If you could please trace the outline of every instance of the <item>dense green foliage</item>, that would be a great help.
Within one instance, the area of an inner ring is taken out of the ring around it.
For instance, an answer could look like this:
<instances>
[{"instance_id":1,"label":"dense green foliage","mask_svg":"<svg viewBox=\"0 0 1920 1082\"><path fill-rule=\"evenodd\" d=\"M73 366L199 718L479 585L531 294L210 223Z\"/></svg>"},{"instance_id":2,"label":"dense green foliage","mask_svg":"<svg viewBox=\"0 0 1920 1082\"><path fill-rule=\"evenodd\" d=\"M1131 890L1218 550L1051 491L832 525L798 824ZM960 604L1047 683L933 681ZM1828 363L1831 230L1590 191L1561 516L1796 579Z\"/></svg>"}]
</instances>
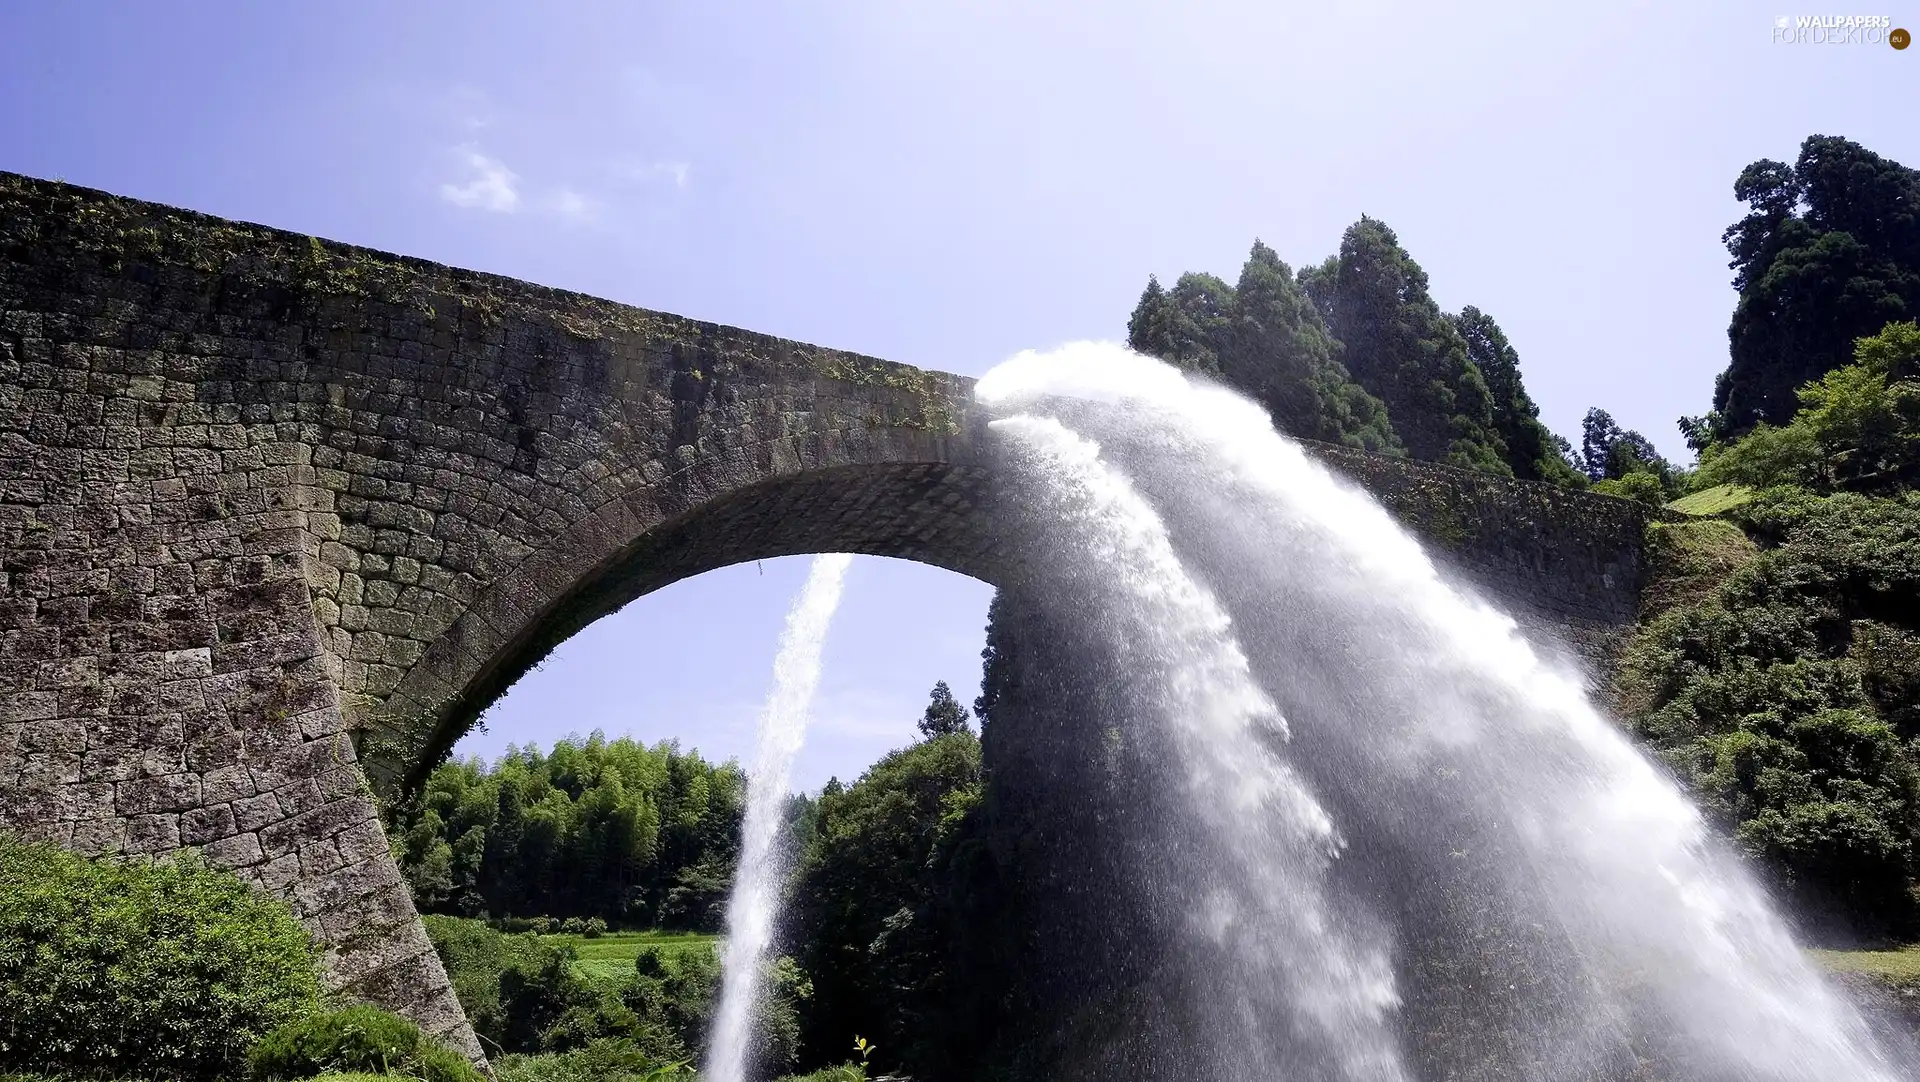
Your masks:
<instances>
[{"instance_id":1,"label":"dense green foliage","mask_svg":"<svg viewBox=\"0 0 1920 1082\"><path fill-rule=\"evenodd\" d=\"M414 1024L380 1008L358 1003L334 1011L309 1014L278 1027L253 1046L247 1057L251 1076L264 1082L305 1079L336 1072L363 1072L404 1075L425 1082L486 1082L485 1078L466 1058L424 1036Z\"/></svg>"},{"instance_id":2,"label":"dense green foliage","mask_svg":"<svg viewBox=\"0 0 1920 1082\"><path fill-rule=\"evenodd\" d=\"M1520 378L1518 353L1492 318L1473 306L1456 315L1444 315L1428 294L1426 276L1383 223L1365 217L1346 232L1339 255L1295 275L1268 246L1256 241L1234 287L1208 274L1184 273L1170 291L1151 278L1129 321L1129 347L1219 379L1263 403L1280 429L1296 436L1562 484L1579 484L1564 442L1545 428Z\"/></svg>"},{"instance_id":3,"label":"dense green foliage","mask_svg":"<svg viewBox=\"0 0 1920 1082\"><path fill-rule=\"evenodd\" d=\"M1516 478L1566 485L1578 485L1578 476L1568 459L1571 450L1565 439L1550 432L1538 418L1539 410L1524 387L1519 371L1519 355L1496 322L1476 307L1467 306L1449 320L1466 345L1467 359L1485 381L1492 404L1494 432L1498 435L1508 465Z\"/></svg>"},{"instance_id":4,"label":"dense green foliage","mask_svg":"<svg viewBox=\"0 0 1920 1082\"><path fill-rule=\"evenodd\" d=\"M1913 487L1920 474L1920 330L1905 322L1857 342L1854 363L1829 371L1797 392L1803 407L1786 426L1757 425L1744 438L1707 444L1692 483L1697 490L1758 490L1725 511L1762 547L1756 557L1711 578L1694 601L1674 605L1645 625L1624 657L1619 688L1637 731L1669 761L1711 812L1788 887L1862 932L1909 930L1914 922L1915 828L1920 825L1920 774L1914 741L1920 737L1920 495Z\"/></svg>"},{"instance_id":5,"label":"dense green foliage","mask_svg":"<svg viewBox=\"0 0 1920 1082\"><path fill-rule=\"evenodd\" d=\"M654 944L639 945L624 972L613 978L582 968L571 944L527 933L507 934L470 919L429 915L427 928L462 1004L487 1050L525 1074L565 1070L571 1076L619 1076L696 1058L702 1050L720 974L717 954L711 941L685 949L666 949ZM792 1065L799 1052L799 1006L810 996L810 984L792 960L782 958L768 965L769 995L760 1016L757 1043L774 1069Z\"/></svg>"},{"instance_id":6,"label":"dense green foliage","mask_svg":"<svg viewBox=\"0 0 1920 1082\"><path fill-rule=\"evenodd\" d=\"M431 915L424 918L428 933L482 1045L491 1054L541 1051L547 1031L571 1014L577 1028L580 1012L592 1013L600 998L592 984L574 971L572 952L529 933L504 934L473 920Z\"/></svg>"},{"instance_id":7,"label":"dense green foliage","mask_svg":"<svg viewBox=\"0 0 1920 1082\"><path fill-rule=\"evenodd\" d=\"M607 740L597 732L584 741L562 740L548 753L513 748L491 767L476 760L444 764L434 771L419 794L393 812L390 829L418 905L426 913L596 917L615 925L717 930L737 851L744 796L743 776L734 764L716 766L669 743L647 748L629 739Z\"/></svg>"},{"instance_id":8,"label":"dense green foliage","mask_svg":"<svg viewBox=\"0 0 1920 1082\"><path fill-rule=\"evenodd\" d=\"M1467 343L1430 297L1426 273L1400 245L1394 232L1381 221L1364 217L1345 232L1338 256L1303 275L1336 338L1344 345L1344 361L1356 380L1385 403L1394 428L1412 457L1504 474L1514 472L1494 421L1494 402L1485 379L1469 358Z\"/></svg>"},{"instance_id":9,"label":"dense green foliage","mask_svg":"<svg viewBox=\"0 0 1920 1082\"><path fill-rule=\"evenodd\" d=\"M22 844L0 836L0 1068L157 1078L195 1079L231 1076L240 1069L248 1045L272 1028L317 1007L321 991L316 956L306 933L283 906L253 892L235 876L205 868L188 857L149 863L89 860L47 846Z\"/></svg>"},{"instance_id":10,"label":"dense green foliage","mask_svg":"<svg viewBox=\"0 0 1920 1082\"><path fill-rule=\"evenodd\" d=\"M1695 604L1681 605L1649 623L1627 653L1621 678L1638 733L1660 751L1748 850L1765 858L1785 882L1845 912L1860 928L1897 928L1910 918L1917 777L1910 743L1920 730L1913 701L1920 679L1920 497L1877 500L1853 494L1819 495L1774 488L1740 509L1739 517L1771 546Z\"/></svg>"},{"instance_id":11,"label":"dense green foliage","mask_svg":"<svg viewBox=\"0 0 1920 1082\"><path fill-rule=\"evenodd\" d=\"M1774 484L1795 484L1819 491L1900 492L1920 486L1920 328L1912 321L1892 324L1856 344L1853 363L1831 370L1796 391L1800 407L1790 422L1781 426L1758 424L1743 438L1725 444L1713 443L1703 449L1696 483L1701 487L1731 483L1751 488Z\"/></svg>"},{"instance_id":12,"label":"dense green foliage","mask_svg":"<svg viewBox=\"0 0 1920 1082\"><path fill-rule=\"evenodd\" d=\"M1807 138L1794 165L1768 160L1754 161L1737 178L1733 191L1751 212L1724 233L1740 297L1729 329L1731 358L1715 387L1713 414L1703 420L1706 434L1722 437L1743 434L1759 423L1786 424L1799 407L1795 390L1850 361L1855 339L1875 333L1887 323L1920 315L1920 172L1881 157L1846 139L1818 135Z\"/></svg>"},{"instance_id":13,"label":"dense green foliage","mask_svg":"<svg viewBox=\"0 0 1920 1082\"><path fill-rule=\"evenodd\" d=\"M803 1007L804 1045L811 1066L841 1060L857 1034L871 1038L886 1064L903 1066L916 1075L939 1076L979 1048L955 1049L966 1038L971 987L960 973L957 882L977 842L973 819L982 794L981 746L970 730L943 733L885 756L852 785L820 797L815 827L793 886L791 926L795 954L813 983L811 1001Z\"/></svg>"},{"instance_id":14,"label":"dense green foliage","mask_svg":"<svg viewBox=\"0 0 1920 1082\"><path fill-rule=\"evenodd\" d=\"M691 1065L683 1061L658 1062L638 1050L631 1042L609 1037L567 1052L538 1055L512 1055L500 1058L494 1065L499 1082L678 1082L695 1078Z\"/></svg>"},{"instance_id":15,"label":"dense green foliage","mask_svg":"<svg viewBox=\"0 0 1920 1082\"><path fill-rule=\"evenodd\" d=\"M1401 450L1383 404L1353 380L1337 358L1339 350L1318 314L1298 288L1289 269L1269 247L1256 241L1235 288L1208 274L1183 274L1170 292L1151 278L1129 322L1129 346L1137 351L1224 380L1265 405L1281 429L1296 436L1384 452Z\"/></svg>"}]
</instances>

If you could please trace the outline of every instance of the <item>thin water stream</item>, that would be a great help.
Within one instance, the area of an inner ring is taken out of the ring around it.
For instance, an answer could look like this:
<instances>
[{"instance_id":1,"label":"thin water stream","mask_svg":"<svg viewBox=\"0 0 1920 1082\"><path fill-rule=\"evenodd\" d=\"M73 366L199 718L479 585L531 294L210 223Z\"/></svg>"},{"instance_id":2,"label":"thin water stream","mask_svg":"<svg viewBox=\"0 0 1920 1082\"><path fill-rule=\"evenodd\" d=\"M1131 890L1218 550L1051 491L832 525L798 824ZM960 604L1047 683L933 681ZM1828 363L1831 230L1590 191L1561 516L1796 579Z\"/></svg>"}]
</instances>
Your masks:
<instances>
[{"instance_id":1,"label":"thin water stream","mask_svg":"<svg viewBox=\"0 0 1920 1082\"><path fill-rule=\"evenodd\" d=\"M822 652L852 556L829 553L815 557L806 582L789 613L774 663L774 685L759 720L756 753L748 775L748 800L743 827L742 850L728 907L720 997L709 1040L710 1057L702 1076L712 1082L743 1082L752 1063L756 1014L763 989L762 968L775 930L785 865L778 842L783 808L788 797L792 764L802 746L820 676Z\"/></svg>"}]
</instances>

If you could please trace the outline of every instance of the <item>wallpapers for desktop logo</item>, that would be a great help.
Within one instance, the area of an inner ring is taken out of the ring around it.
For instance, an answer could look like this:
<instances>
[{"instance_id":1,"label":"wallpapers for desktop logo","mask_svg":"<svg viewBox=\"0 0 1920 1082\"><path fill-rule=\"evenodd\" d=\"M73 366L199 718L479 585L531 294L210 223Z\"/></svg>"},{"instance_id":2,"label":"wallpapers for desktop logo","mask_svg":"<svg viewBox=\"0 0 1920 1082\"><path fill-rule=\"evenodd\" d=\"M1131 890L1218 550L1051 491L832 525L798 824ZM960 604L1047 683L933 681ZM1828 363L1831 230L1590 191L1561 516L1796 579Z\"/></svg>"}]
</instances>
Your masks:
<instances>
[{"instance_id":1,"label":"wallpapers for desktop logo","mask_svg":"<svg viewBox=\"0 0 1920 1082\"><path fill-rule=\"evenodd\" d=\"M1897 50L1904 50L1911 42L1911 35L1906 29L1895 27L1890 16L1858 15L1783 15L1775 18L1772 31L1772 41L1778 44L1844 45L1855 44L1890 45Z\"/></svg>"}]
</instances>

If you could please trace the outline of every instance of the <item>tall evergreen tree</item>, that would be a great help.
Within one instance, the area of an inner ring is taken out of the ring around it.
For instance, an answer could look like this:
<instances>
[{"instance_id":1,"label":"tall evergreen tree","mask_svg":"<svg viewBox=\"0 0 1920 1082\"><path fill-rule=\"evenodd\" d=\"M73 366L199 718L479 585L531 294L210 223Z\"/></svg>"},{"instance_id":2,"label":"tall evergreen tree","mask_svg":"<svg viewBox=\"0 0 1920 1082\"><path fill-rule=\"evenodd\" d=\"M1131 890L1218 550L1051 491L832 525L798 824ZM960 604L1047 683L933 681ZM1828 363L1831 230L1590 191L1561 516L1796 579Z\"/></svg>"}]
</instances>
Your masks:
<instances>
[{"instance_id":1,"label":"tall evergreen tree","mask_svg":"<svg viewBox=\"0 0 1920 1082\"><path fill-rule=\"evenodd\" d=\"M959 704L945 681L938 681L932 690L929 704L918 724L918 728L923 737L930 738L969 730L969 715L967 709Z\"/></svg>"},{"instance_id":2,"label":"tall evergreen tree","mask_svg":"<svg viewBox=\"0 0 1920 1082\"><path fill-rule=\"evenodd\" d=\"M1213 377L1221 376L1220 352L1230 333L1233 303L1233 289L1214 275L1190 273L1182 274L1171 291L1164 290L1152 276L1129 322L1129 349L1159 358L1178 367Z\"/></svg>"},{"instance_id":3,"label":"tall evergreen tree","mask_svg":"<svg viewBox=\"0 0 1920 1082\"><path fill-rule=\"evenodd\" d=\"M1345 232L1337 263L1316 269L1309 277L1308 291L1331 316L1331 329L1343 345L1345 365L1362 386L1385 402L1394 427L1412 456L1504 475L1512 474L1494 418L1492 394L1468 355L1467 344L1429 296L1426 274L1401 246L1392 230L1380 221L1364 217Z\"/></svg>"},{"instance_id":4,"label":"tall evergreen tree","mask_svg":"<svg viewBox=\"0 0 1920 1082\"><path fill-rule=\"evenodd\" d=\"M1671 466L1648 440L1635 430L1623 430L1606 410L1591 407L1583 420L1583 435L1581 458L1583 471L1590 481L1615 480L1632 473L1646 472L1655 474L1665 480L1671 472Z\"/></svg>"},{"instance_id":5,"label":"tall evergreen tree","mask_svg":"<svg viewBox=\"0 0 1920 1082\"><path fill-rule=\"evenodd\" d=\"M1761 421L1784 425L1799 408L1796 388L1852 361L1853 341L1920 312L1920 173L1842 138L1816 135L1807 139L1794 166L1770 160L1755 161L1740 173L1733 190L1751 211L1724 234L1740 296L1729 330L1730 363L1716 383L1709 433L1689 432L1690 442L1742 434Z\"/></svg>"},{"instance_id":6,"label":"tall evergreen tree","mask_svg":"<svg viewBox=\"0 0 1920 1082\"><path fill-rule=\"evenodd\" d=\"M1291 271L1272 249L1256 239L1235 288L1231 335L1221 353L1222 376L1232 385L1262 402L1280 429L1296 436L1387 452L1400 450L1383 403L1355 383L1337 357L1338 346L1296 283Z\"/></svg>"},{"instance_id":7,"label":"tall evergreen tree","mask_svg":"<svg viewBox=\"0 0 1920 1082\"><path fill-rule=\"evenodd\" d=\"M1389 453L1400 452L1383 404L1355 383L1337 359L1338 346L1298 288L1289 269L1268 246L1256 241L1235 288L1208 274L1184 273L1170 292L1151 279L1129 321L1129 347L1186 369L1218 378L1265 405L1278 427L1292 435Z\"/></svg>"},{"instance_id":8,"label":"tall evergreen tree","mask_svg":"<svg viewBox=\"0 0 1920 1082\"><path fill-rule=\"evenodd\" d=\"M1476 307L1468 306L1450 320L1466 344L1468 359L1479 371L1488 388L1493 408L1493 425L1502 442L1509 467L1517 478L1563 484L1575 483L1577 474L1559 448L1566 441L1557 439L1538 418L1538 408L1528 394L1520 376L1518 355L1496 322Z\"/></svg>"}]
</instances>

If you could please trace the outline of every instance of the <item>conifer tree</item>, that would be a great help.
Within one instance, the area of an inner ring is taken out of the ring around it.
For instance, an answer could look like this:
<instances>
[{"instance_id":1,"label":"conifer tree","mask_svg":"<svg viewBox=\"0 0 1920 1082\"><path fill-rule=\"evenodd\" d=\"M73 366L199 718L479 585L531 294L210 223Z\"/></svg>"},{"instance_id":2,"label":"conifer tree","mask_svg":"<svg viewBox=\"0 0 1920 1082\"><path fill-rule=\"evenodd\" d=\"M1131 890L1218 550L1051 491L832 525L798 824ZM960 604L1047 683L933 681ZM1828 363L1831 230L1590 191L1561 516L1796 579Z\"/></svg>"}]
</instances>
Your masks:
<instances>
[{"instance_id":1,"label":"conifer tree","mask_svg":"<svg viewBox=\"0 0 1920 1082\"><path fill-rule=\"evenodd\" d=\"M1314 308L1300 290L1291 271L1271 248L1256 239L1234 292L1232 334L1221 354L1222 374L1227 382L1264 404L1280 430L1300 437L1388 452L1400 450L1383 403L1355 383L1337 359L1338 347Z\"/></svg>"},{"instance_id":2,"label":"conifer tree","mask_svg":"<svg viewBox=\"0 0 1920 1082\"><path fill-rule=\"evenodd\" d=\"M959 704L945 681L938 681L932 690L928 707L918 725L919 730L923 736L929 739L954 733L969 731L969 714L966 708Z\"/></svg>"},{"instance_id":3,"label":"conifer tree","mask_svg":"<svg viewBox=\"0 0 1920 1082\"><path fill-rule=\"evenodd\" d=\"M1467 344L1428 294L1427 276L1383 222L1364 217L1345 232L1337 262L1317 268L1309 277L1309 292L1321 294L1318 303L1331 313L1331 329L1344 347L1343 359L1349 371L1364 388L1385 402L1395 430L1413 457L1506 475L1512 474L1494 418L1492 394L1468 355Z\"/></svg>"},{"instance_id":4,"label":"conifer tree","mask_svg":"<svg viewBox=\"0 0 1920 1082\"><path fill-rule=\"evenodd\" d=\"M1476 307L1468 306L1450 320L1466 344L1468 359L1479 371L1488 388L1493 408L1493 425L1502 442L1509 467L1516 478L1564 484L1576 484L1577 473L1558 448L1565 441L1557 439L1538 418L1538 408L1526 390L1520 376L1518 354L1495 321Z\"/></svg>"}]
</instances>

